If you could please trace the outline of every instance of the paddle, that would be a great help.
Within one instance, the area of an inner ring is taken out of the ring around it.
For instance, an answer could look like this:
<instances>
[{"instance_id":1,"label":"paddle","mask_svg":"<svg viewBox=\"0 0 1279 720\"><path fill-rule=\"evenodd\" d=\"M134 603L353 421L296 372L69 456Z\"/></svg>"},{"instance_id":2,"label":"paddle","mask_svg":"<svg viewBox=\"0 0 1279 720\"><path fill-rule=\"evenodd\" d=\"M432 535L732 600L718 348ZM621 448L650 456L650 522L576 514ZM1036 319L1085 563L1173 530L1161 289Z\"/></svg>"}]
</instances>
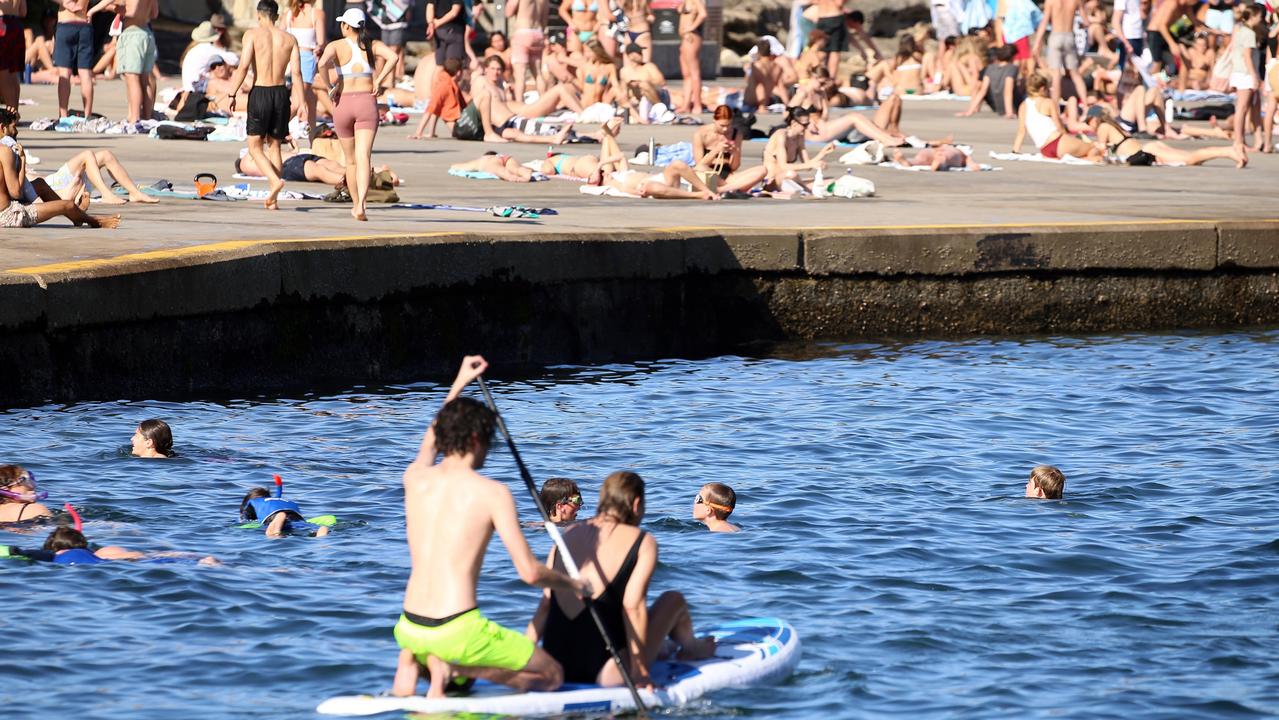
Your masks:
<instances>
[{"instance_id":1,"label":"paddle","mask_svg":"<svg viewBox=\"0 0 1279 720\"><path fill-rule=\"evenodd\" d=\"M568 549L558 528L550 518L548 511L542 502L530 472L524 464L483 377L479 376L478 381L486 402L493 413L497 424L516 463L527 490L534 501L543 520L543 524L557 549L564 564L573 580L579 579L580 572ZM632 697L638 712L642 717L646 716L646 708L632 679L619 653L613 644L594 606L588 602L586 606L596 626Z\"/></svg>"}]
</instances>

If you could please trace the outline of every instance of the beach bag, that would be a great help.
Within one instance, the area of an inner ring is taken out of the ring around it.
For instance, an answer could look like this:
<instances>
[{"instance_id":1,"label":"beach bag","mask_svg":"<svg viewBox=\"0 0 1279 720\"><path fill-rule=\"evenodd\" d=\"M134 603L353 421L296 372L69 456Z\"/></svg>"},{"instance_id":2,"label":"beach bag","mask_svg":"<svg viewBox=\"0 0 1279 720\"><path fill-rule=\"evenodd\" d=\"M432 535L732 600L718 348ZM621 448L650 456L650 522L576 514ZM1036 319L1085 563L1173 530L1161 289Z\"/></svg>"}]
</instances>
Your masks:
<instances>
[{"instance_id":1,"label":"beach bag","mask_svg":"<svg viewBox=\"0 0 1279 720\"><path fill-rule=\"evenodd\" d=\"M656 149L653 165L663 167L670 165L674 161L679 160L684 162L689 165L694 164L692 144L687 142L679 142L674 144L661 146Z\"/></svg>"},{"instance_id":2,"label":"beach bag","mask_svg":"<svg viewBox=\"0 0 1279 720\"><path fill-rule=\"evenodd\" d=\"M484 136L484 131L479 111L476 105L472 102L463 109L453 127L453 137L458 140L477 141L482 140Z\"/></svg>"},{"instance_id":3,"label":"beach bag","mask_svg":"<svg viewBox=\"0 0 1279 720\"><path fill-rule=\"evenodd\" d=\"M179 122L192 122L200 120L208 116L210 101L206 94L196 91L182 92L174 102L176 113L174 119Z\"/></svg>"},{"instance_id":4,"label":"beach bag","mask_svg":"<svg viewBox=\"0 0 1279 720\"><path fill-rule=\"evenodd\" d=\"M841 163L847 165L877 165L885 161L885 154L882 144L876 141L868 141L844 154L840 159Z\"/></svg>"},{"instance_id":5,"label":"beach bag","mask_svg":"<svg viewBox=\"0 0 1279 720\"><path fill-rule=\"evenodd\" d=\"M170 139L193 140L204 141L216 128L209 126L194 126L190 125L180 126L163 124L156 127L156 134L159 139Z\"/></svg>"}]
</instances>

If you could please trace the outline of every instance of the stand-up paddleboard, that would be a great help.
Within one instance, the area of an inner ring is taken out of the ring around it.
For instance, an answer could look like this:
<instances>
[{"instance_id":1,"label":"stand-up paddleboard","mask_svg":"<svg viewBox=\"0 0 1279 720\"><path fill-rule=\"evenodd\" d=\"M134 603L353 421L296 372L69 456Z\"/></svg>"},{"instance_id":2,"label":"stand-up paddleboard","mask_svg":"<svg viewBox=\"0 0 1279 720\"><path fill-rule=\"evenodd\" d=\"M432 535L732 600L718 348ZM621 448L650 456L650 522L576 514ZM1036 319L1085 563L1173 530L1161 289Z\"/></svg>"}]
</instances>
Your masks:
<instances>
[{"instance_id":1,"label":"stand-up paddleboard","mask_svg":"<svg viewBox=\"0 0 1279 720\"><path fill-rule=\"evenodd\" d=\"M683 705L717 689L758 684L779 680L789 675L800 661L801 647L798 636L788 623L774 618L754 618L718 624L701 630L701 634L715 636L718 646L715 657L694 662L658 661L650 672L658 690L639 692L648 708ZM555 715L569 713L602 713L633 709L634 703L626 686L603 688L596 685L567 684L555 692L519 693L502 686L479 681L468 696L431 699L421 696L402 698L386 696L340 696L325 701L317 707L317 713L329 715L364 716L390 712L467 712L515 715Z\"/></svg>"}]
</instances>

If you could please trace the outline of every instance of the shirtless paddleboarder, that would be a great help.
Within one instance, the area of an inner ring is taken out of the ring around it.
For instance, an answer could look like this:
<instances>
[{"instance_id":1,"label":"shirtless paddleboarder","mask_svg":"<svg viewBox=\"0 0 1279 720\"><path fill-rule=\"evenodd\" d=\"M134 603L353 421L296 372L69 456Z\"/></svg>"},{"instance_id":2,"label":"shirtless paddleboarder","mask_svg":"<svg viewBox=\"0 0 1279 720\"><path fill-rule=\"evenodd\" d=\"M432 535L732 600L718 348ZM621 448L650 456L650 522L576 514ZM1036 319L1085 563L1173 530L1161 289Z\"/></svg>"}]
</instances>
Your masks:
<instances>
[{"instance_id":1,"label":"shirtless paddleboarder","mask_svg":"<svg viewBox=\"0 0 1279 720\"><path fill-rule=\"evenodd\" d=\"M459 396L463 388L486 370L487 364L481 356L467 356L464 360L445 402L425 436L417 457L404 472L406 525L412 567L399 620L393 632L401 649L392 693L403 698L414 694L424 665L430 673L429 697L442 697L452 674L503 684L521 691L553 691L563 683L563 672L560 664L521 633L500 626L482 616L477 606L476 587L485 552L494 531L499 535L522 580L529 585L591 596L590 586L544 566L532 553L521 530L512 495L505 485L476 472L485 462L495 428L494 414L480 402Z\"/></svg>"},{"instance_id":2,"label":"shirtless paddleboarder","mask_svg":"<svg viewBox=\"0 0 1279 720\"><path fill-rule=\"evenodd\" d=\"M297 106L301 108L303 83L300 67L300 53L296 37L276 27L279 11L276 0L260 0L257 6L258 27L247 31L243 40L243 53L240 64L231 82L232 87L240 88L249 69L253 68L255 75L254 84L249 94L246 129L248 148L256 166L268 179L271 190L263 203L268 210L278 210L278 195L284 187L281 142L289 136L289 120L292 116L291 102L296 94ZM291 68L293 92L284 84L286 68ZM234 111L235 99L232 95L231 106Z\"/></svg>"}]
</instances>

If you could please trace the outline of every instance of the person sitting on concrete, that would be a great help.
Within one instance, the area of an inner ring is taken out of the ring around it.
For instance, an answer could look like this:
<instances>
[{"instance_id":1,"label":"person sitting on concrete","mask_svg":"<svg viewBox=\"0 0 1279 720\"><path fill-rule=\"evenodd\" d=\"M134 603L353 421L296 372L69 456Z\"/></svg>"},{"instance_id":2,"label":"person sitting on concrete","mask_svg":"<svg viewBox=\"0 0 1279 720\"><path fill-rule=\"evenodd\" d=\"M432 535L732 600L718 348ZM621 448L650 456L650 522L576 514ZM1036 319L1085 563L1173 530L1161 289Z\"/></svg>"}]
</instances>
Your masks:
<instances>
[{"instance_id":1,"label":"person sitting on concrete","mask_svg":"<svg viewBox=\"0 0 1279 720\"><path fill-rule=\"evenodd\" d=\"M518 160L507 154L499 154L494 151L488 151L478 158L474 160L455 163L450 166L450 172L456 171L468 173L486 173L508 182L528 183L533 180L533 171L529 168L523 166Z\"/></svg>"},{"instance_id":2,"label":"person sitting on concrete","mask_svg":"<svg viewBox=\"0 0 1279 720\"><path fill-rule=\"evenodd\" d=\"M570 135L572 122L564 123L564 127L553 137L527 134L517 127L522 120L540 118L562 109L567 109L574 113L581 113L583 108L573 87L566 84L557 85L541 95L536 102L526 104L512 99L502 78L505 62L498 56L490 56L483 61L481 73L476 74L472 82L473 100L480 115L485 142L515 142L545 144L562 144Z\"/></svg>"}]
</instances>

